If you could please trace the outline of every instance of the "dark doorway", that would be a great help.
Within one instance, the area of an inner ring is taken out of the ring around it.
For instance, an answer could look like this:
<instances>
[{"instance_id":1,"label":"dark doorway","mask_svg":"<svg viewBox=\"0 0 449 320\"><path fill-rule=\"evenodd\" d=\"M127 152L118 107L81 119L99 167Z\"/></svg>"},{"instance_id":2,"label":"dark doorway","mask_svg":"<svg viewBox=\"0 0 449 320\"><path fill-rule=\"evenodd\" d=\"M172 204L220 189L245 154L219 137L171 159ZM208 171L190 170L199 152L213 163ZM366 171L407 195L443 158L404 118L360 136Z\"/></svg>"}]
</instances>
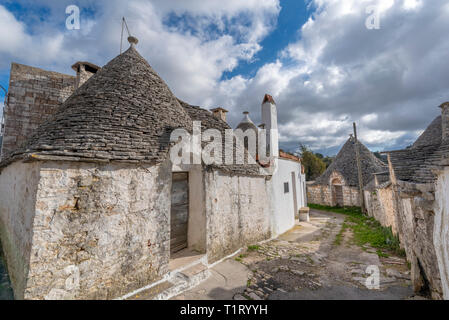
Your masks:
<instances>
[{"instance_id":1,"label":"dark doorway","mask_svg":"<svg viewBox=\"0 0 449 320\"><path fill-rule=\"evenodd\" d=\"M171 254L175 253L183 249L187 248L189 209L189 188L188 173L173 173L172 178L171 208L170 247Z\"/></svg>"},{"instance_id":2,"label":"dark doorway","mask_svg":"<svg viewBox=\"0 0 449 320\"><path fill-rule=\"evenodd\" d=\"M341 185L334 185L332 186L333 192L333 201L336 206L342 207L344 206L343 193L343 189Z\"/></svg>"}]
</instances>

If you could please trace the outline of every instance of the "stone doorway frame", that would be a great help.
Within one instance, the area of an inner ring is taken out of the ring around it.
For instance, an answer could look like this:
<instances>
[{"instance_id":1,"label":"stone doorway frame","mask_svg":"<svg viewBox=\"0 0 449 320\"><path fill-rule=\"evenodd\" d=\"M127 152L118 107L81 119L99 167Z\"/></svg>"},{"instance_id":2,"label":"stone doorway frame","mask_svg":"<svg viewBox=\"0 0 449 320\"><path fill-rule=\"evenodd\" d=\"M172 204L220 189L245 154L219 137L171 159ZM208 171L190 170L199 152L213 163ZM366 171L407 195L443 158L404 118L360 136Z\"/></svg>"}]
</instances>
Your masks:
<instances>
[{"instance_id":1,"label":"stone doorway frame","mask_svg":"<svg viewBox=\"0 0 449 320\"><path fill-rule=\"evenodd\" d=\"M340 178L333 178L331 181L331 195L332 205L335 206L339 206L343 207L344 205L343 185ZM339 199L340 200L342 201L340 203Z\"/></svg>"},{"instance_id":2,"label":"stone doorway frame","mask_svg":"<svg viewBox=\"0 0 449 320\"><path fill-rule=\"evenodd\" d=\"M207 244L207 224L205 203L204 174L202 165L173 165L172 169L172 173L183 172L188 173L189 204L189 212L187 236L187 249L202 254L206 254Z\"/></svg>"}]
</instances>

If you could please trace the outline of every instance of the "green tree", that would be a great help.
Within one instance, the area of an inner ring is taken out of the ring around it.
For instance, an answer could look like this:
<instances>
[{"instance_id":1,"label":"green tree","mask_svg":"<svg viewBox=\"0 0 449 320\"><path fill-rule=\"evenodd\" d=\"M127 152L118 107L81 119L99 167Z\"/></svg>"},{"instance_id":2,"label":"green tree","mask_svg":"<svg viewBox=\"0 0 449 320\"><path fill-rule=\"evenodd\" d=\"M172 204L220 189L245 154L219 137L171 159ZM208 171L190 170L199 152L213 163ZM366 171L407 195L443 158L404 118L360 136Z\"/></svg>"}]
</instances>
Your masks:
<instances>
[{"instance_id":1,"label":"green tree","mask_svg":"<svg viewBox=\"0 0 449 320\"><path fill-rule=\"evenodd\" d=\"M326 170L328 168L333 161L334 159L334 157L331 157L327 156L322 159L326 166Z\"/></svg>"},{"instance_id":2,"label":"green tree","mask_svg":"<svg viewBox=\"0 0 449 320\"><path fill-rule=\"evenodd\" d=\"M305 168L306 179L310 181L314 180L320 176L326 169L326 165L322 159L316 155L304 145L300 145L302 163Z\"/></svg>"}]
</instances>

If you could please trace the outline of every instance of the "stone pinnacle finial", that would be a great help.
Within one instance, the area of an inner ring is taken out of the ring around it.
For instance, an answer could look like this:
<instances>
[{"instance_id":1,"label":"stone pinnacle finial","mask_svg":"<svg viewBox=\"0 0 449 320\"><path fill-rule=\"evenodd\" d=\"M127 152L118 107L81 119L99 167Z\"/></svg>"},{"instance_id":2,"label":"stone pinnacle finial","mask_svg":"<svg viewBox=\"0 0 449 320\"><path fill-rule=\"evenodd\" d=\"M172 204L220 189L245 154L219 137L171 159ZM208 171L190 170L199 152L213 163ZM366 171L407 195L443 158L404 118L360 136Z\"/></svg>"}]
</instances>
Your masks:
<instances>
[{"instance_id":1,"label":"stone pinnacle finial","mask_svg":"<svg viewBox=\"0 0 449 320\"><path fill-rule=\"evenodd\" d=\"M128 39L128 41L131 45L133 47L138 44L139 40L135 37L133 36L129 36Z\"/></svg>"},{"instance_id":2,"label":"stone pinnacle finial","mask_svg":"<svg viewBox=\"0 0 449 320\"><path fill-rule=\"evenodd\" d=\"M445 102L441 104L440 107L440 108L445 109L443 108L449 107L449 102Z\"/></svg>"}]
</instances>

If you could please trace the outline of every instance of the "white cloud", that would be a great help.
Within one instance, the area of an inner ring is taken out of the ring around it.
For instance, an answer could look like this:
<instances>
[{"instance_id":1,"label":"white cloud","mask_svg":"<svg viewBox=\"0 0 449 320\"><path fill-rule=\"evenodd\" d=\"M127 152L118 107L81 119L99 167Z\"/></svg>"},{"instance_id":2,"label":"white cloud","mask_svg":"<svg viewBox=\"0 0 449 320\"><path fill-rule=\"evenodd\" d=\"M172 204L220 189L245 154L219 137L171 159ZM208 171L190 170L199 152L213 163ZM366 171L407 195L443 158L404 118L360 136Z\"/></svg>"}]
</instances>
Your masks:
<instances>
[{"instance_id":1,"label":"white cloud","mask_svg":"<svg viewBox=\"0 0 449 320\"><path fill-rule=\"evenodd\" d=\"M75 31L65 30L64 25L65 18L63 4L46 1L38 2L51 8L52 16L44 23L26 25L0 4L0 28L10 31L0 34L0 69L6 70L11 60L64 72L70 72L70 66L77 60L88 60L101 65L119 53L121 26L121 17L126 16L131 32L141 40L138 47L140 52L161 75L179 96L195 103L200 103L212 96L223 73L234 69L240 61L253 59L254 55L261 49L260 42L273 27L280 9L278 0L222 1L156 1L134 0L125 2L117 0L95 2L97 14L92 18L83 16L83 9L91 5L90 1L80 1L81 17L81 30ZM187 27L183 28L181 23L174 25L165 22L172 14L187 21ZM29 2L29 6L36 6L36 2Z\"/></svg>"},{"instance_id":2,"label":"white cloud","mask_svg":"<svg viewBox=\"0 0 449 320\"><path fill-rule=\"evenodd\" d=\"M28 37L25 32L25 26L21 23L16 20L12 13L8 12L4 7L0 5L0 27L3 32L0 33L0 44L1 42L0 51L2 53L6 53L11 54L16 52L20 47L22 43L28 41ZM4 32L7 30L9 32Z\"/></svg>"},{"instance_id":3,"label":"white cloud","mask_svg":"<svg viewBox=\"0 0 449 320\"><path fill-rule=\"evenodd\" d=\"M419 9L422 5L423 4L422 0L404 0L403 3L403 8L406 10L415 10Z\"/></svg>"},{"instance_id":4,"label":"white cloud","mask_svg":"<svg viewBox=\"0 0 449 320\"><path fill-rule=\"evenodd\" d=\"M353 121L358 122L360 137L368 146L378 149L403 147L411 143L439 112L438 105L449 99L449 64L445 63L449 49L449 39L446 34L449 29L449 17L446 0L427 1L327 0L315 0L310 2L317 10L301 29L301 38L284 49L279 61L265 65L261 69L269 72L258 72L254 78L247 81L247 88L235 105L243 104L251 96L259 96L265 91L273 93L278 104L281 134L284 143L291 146L299 141L321 150L334 149L335 145L347 139ZM366 6L379 5L381 30L368 30L365 26ZM256 98L249 110L254 114L259 113L259 102Z\"/></svg>"},{"instance_id":5,"label":"white cloud","mask_svg":"<svg viewBox=\"0 0 449 320\"><path fill-rule=\"evenodd\" d=\"M251 61L261 49L261 41L274 27L280 8L278 0L186 1L182 0L80 1L80 7L95 5L97 14L93 17L86 16L80 32L70 32L60 27L61 21L65 21L63 1L40 0L52 8L51 16L39 26L31 26L13 15L0 5L0 27L8 32L0 33L0 69L6 70L11 60L64 72L71 72L70 65L77 60L87 60L102 65L119 53L120 18L126 16L132 33L140 39L138 49L181 99L206 107L221 106L230 110L229 119L234 126L241 117L241 111L250 110L253 121L260 122L260 104L264 93L271 93L277 102L283 146L296 146L301 142L322 150L334 150L345 141L352 130L352 121L358 122L361 139L373 148L403 147L413 141L419 133L439 112L437 106L443 101L449 100L449 64L445 63L449 49L449 6L446 0L311 0L306 2L316 11L301 28L299 40L291 43L279 53L278 60L266 62L252 77L241 75L222 81L223 72L232 70L243 61ZM366 8L371 5L380 5L380 30L369 30L365 28ZM176 24L167 23L168 19L176 19Z\"/></svg>"}]
</instances>

